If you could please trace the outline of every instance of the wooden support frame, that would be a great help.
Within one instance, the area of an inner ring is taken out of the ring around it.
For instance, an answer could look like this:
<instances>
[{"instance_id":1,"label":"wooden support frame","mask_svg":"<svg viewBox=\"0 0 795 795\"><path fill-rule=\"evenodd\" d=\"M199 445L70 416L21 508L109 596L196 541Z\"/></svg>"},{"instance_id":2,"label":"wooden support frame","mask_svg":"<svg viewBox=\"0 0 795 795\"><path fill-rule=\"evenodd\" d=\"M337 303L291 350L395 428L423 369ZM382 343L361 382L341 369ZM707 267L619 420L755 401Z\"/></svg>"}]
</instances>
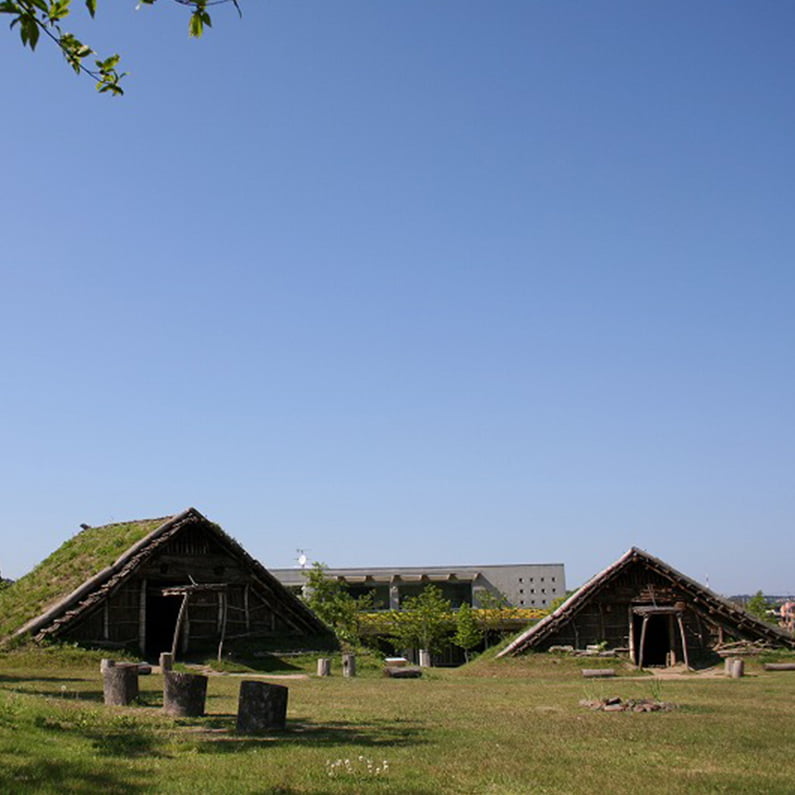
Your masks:
<instances>
[{"instance_id":1,"label":"wooden support frame","mask_svg":"<svg viewBox=\"0 0 795 795\"><path fill-rule=\"evenodd\" d=\"M189 592L185 592L183 595L175 627L171 651L172 659L176 659L176 653L179 639L186 613L190 594Z\"/></svg>"},{"instance_id":2,"label":"wooden support frame","mask_svg":"<svg viewBox=\"0 0 795 795\"><path fill-rule=\"evenodd\" d=\"M217 653L217 658L219 662L222 658L223 646L225 637L228 611L228 601L226 591L218 591L219 611L221 615L220 628L220 636Z\"/></svg>"},{"instance_id":3,"label":"wooden support frame","mask_svg":"<svg viewBox=\"0 0 795 795\"><path fill-rule=\"evenodd\" d=\"M138 637L139 646L142 653L146 653L147 629L147 579L145 578L140 581L139 606Z\"/></svg>"}]
</instances>

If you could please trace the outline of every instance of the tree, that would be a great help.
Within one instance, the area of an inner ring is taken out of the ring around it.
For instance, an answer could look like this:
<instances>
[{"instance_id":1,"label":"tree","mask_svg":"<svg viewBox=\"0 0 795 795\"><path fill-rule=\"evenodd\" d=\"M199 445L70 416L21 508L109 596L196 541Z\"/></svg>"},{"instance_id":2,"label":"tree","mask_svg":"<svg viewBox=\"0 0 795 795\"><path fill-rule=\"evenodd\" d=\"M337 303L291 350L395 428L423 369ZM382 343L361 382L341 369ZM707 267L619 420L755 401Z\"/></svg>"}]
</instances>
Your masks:
<instances>
[{"instance_id":1,"label":"tree","mask_svg":"<svg viewBox=\"0 0 795 795\"><path fill-rule=\"evenodd\" d=\"M429 585L417 596L407 598L399 611L394 611L392 618L392 635L397 648L407 648L414 647L431 651L438 651L452 631L451 606L449 600L445 599L437 586Z\"/></svg>"},{"instance_id":2,"label":"tree","mask_svg":"<svg viewBox=\"0 0 795 795\"><path fill-rule=\"evenodd\" d=\"M512 617L514 611L505 595L499 591L480 590L477 596L477 600L479 608L477 616L485 638L486 646L490 646L492 634L498 641L501 636L500 630L506 620Z\"/></svg>"},{"instance_id":3,"label":"tree","mask_svg":"<svg viewBox=\"0 0 795 795\"><path fill-rule=\"evenodd\" d=\"M748 601L745 606L746 611L763 621L770 622L770 615L769 615L767 602L761 590L758 590Z\"/></svg>"},{"instance_id":4,"label":"tree","mask_svg":"<svg viewBox=\"0 0 795 795\"><path fill-rule=\"evenodd\" d=\"M0 0L0 14L11 14L10 28L18 27L23 46L35 49L42 33L52 42L59 47L67 62L78 75L84 74L93 79L99 92L114 95L124 94L119 82L127 73L120 73L117 68L120 58L118 54L103 58L94 58L94 68L87 66L84 61L96 53L72 34L63 29L61 23L70 13L71 0ZM238 0L173 0L191 9L189 20L189 36L200 37L206 27L211 27L211 19L207 10L208 6L231 1L240 13ZM86 11L93 19L97 9L97 0L85 0ZM156 0L138 0L142 4L153 5Z\"/></svg>"},{"instance_id":5,"label":"tree","mask_svg":"<svg viewBox=\"0 0 795 795\"><path fill-rule=\"evenodd\" d=\"M343 644L354 646L360 645L362 641L362 627L361 614L372 607L373 595L369 594L356 598L352 597L342 582L327 575L326 566L319 562L314 562L311 569L304 571L307 580L304 600L313 612L332 629Z\"/></svg>"},{"instance_id":6,"label":"tree","mask_svg":"<svg viewBox=\"0 0 795 795\"><path fill-rule=\"evenodd\" d=\"M470 658L470 651L480 643L483 639L483 633L478 624L472 609L469 604L464 603L459 607L456 617L456 629L453 639L453 643L463 649L467 663Z\"/></svg>"}]
</instances>

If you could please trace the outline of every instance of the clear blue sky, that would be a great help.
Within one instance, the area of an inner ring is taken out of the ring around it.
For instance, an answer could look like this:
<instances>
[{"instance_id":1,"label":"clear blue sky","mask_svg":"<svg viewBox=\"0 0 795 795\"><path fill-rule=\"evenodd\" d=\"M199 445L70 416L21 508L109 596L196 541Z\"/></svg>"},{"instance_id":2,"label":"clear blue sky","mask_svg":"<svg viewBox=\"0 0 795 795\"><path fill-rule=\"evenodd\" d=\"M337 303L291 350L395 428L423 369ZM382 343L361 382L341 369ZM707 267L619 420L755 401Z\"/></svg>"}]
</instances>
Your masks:
<instances>
[{"instance_id":1,"label":"clear blue sky","mask_svg":"<svg viewBox=\"0 0 795 795\"><path fill-rule=\"evenodd\" d=\"M573 587L637 544L721 592L795 591L790 542L795 514L795 267L795 47L795 6L771 2L469 2L438 0L323 2L243 0L243 20L226 5L213 9L214 27L201 41L188 40L184 8L101 1L96 23L76 8L74 28L103 54L119 50L129 73L124 99L102 97L68 70L44 41L33 55L7 30L0 54L0 91L3 99L0 318L1 373L0 572L18 578L85 523L171 514L192 505L220 524L268 567L294 565L297 547L330 565L564 562Z\"/></svg>"}]
</instances>

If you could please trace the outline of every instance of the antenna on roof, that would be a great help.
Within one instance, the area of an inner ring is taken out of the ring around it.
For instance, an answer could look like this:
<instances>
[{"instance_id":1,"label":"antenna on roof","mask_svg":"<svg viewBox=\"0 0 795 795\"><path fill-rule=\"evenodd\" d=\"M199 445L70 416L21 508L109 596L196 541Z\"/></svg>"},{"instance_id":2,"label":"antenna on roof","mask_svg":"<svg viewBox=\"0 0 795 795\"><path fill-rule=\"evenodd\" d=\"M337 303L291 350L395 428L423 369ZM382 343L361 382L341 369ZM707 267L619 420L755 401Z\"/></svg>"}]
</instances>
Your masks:
<instances>
[{"instance_id":1,"label":"antenna on roof","mask_svg":"<svg viewBox=\"0 0 795 795\"><path fill-rule=\"evenodd\" d=\"M306 554L307 550L298 548L296 551L297 553L297 561L301 569L305 569L308 561L308 558Z\"/></svg>"}]
</instances>

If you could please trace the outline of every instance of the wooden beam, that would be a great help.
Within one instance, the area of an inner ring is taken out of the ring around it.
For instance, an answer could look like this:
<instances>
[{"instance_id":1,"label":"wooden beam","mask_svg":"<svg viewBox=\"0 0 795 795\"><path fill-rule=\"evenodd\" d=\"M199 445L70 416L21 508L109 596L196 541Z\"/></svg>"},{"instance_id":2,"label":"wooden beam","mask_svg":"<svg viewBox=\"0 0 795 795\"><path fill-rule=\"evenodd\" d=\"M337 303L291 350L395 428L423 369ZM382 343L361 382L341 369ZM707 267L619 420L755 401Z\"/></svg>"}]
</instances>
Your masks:
<instances>
[{"instance_id":1,"label":"wooden beam","mask_svg":"<svg viewBox=\"0 0 795 795\"><path fill-rule=\"evenodd\" d=\"M217 658L220 662L222 656L224 639L226 630L227 618L227 603L228 601L225 592L218 592L219 602L219 608L222 614L220 633L220 637L217 654Z\"/></svg>"},{"instance_id":2,"label":"wooden beam","mask_svg":"<svg viewBox=\"0 0 795 795\"><path fill-rule=\"evenodd\" d=\"M649 615L644 615L643 618L640 641L638 665L639 669L643 667L644 646L647 628L647 624L649 619Z\"/></svg>"},{"instance_id":3,"label":"wooden beam","mask_svg":"<svg viewBox=\"0 0 795 795\"><path fill-rule=\"evenodd\" d=\"M172 658L176 660L176 653L179 639L189 599L189 593L184 593L177 618L171 650Z\"/></svg>"},{"instance_id":4,"label":"wooden beam","mask_svg":"<svg viewBox=\"0 0 795 795\"><path fill-rule=\"evenodd\" d=\"M680 613L677 617L677 621L679 626L680 633L683 650L683 655L685 664L687 669L690 669L684 624L682 615Z\"/></svg>"},{"instance_id":5,"label":"wooden beam","mask_svg":"<svg viewBox=\"0 0 795 795\"><path fill-rule=\"evenodd\" d=\"M138 635L139 648L142 653L146 653L147 622L146 624L147 602L147 581L145 578L140 581L139 606Z\"/></svg>"}]
</instances>

